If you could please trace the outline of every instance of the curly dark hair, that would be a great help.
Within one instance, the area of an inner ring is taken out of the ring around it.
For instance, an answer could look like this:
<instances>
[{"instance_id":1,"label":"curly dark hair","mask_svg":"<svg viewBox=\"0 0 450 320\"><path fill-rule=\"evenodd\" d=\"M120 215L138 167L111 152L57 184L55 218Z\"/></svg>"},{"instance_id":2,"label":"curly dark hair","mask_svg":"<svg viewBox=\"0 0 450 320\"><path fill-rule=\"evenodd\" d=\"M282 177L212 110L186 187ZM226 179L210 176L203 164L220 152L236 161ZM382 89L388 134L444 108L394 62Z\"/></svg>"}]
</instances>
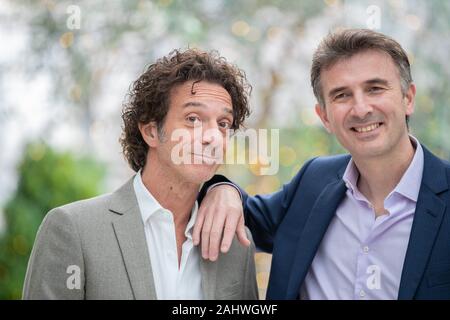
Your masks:
<instances>
[{"instance_id":1,"label":"curly dark hair","mask_svg":"<svg viewBox=\"0 0 450 320\"><path fill-rule=\"evenodd\" d=\"M156 122L158 133L162 132L162 128L170 105L170 92L175 87L189 81L199 82L203 80L220 85L231 95L233 109L233 118L232 129L239 129L250 112L248 103L252 87L247 81L245 72L230 63L216 51L207 52L196 49L188 49L184 51L174 50L167 55L159 59L148 67L142 75L131 85L126 103L124 105L122 113L123 129L120 140L124 155L132 169L136 172L145 166L148 150L148 146L142 137L138 127L139 122L146 124L152 121Z\"/></svg>"}]
</instances>

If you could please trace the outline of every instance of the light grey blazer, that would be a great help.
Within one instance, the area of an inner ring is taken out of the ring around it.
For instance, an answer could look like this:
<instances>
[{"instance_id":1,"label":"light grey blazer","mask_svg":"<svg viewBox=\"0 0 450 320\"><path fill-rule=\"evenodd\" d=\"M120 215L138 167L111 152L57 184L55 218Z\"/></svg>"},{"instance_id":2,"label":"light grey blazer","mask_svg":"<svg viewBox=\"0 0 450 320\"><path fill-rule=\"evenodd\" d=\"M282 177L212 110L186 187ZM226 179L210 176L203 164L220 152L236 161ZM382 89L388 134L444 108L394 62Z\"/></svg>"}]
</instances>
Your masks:
<instances>
[{"instance_id":1,"label":"light grey blazer","mask_svg":"<svg viewBox=\"0 0 450 320\"><path fill-rule=\"evenodd\" d=\"M29 261L23 291L23 299L156 299L151 263L145 236L145 231L131 179L119 189L113 193L73 203L53 209L47 214L38 231L33 249ZM254 244L247 248L241 246L235 237L228 253L220 255L216 262L205 261L201 258L202 287L204 299L258 299L254 257Z\"/></svg>"}]
</instances>

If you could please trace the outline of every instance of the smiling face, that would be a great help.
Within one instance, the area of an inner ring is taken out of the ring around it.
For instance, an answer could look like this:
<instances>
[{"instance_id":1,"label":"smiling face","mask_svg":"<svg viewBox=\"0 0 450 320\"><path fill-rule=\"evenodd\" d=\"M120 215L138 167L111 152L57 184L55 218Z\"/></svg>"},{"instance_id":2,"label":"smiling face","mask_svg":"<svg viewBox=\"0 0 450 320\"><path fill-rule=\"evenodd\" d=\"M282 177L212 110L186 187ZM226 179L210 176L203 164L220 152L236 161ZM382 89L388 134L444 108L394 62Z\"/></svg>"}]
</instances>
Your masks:
<instances>
[{"instance_id":1,"label":"smiling face","mask_svg":"<svg viewBox=\"0 0 450 320\"><path fill-rule=\"evenodd\" d=\"M233 113L232 100L228 92L220 85L204 81L198 82L189 81L175 87L171 91L169 101L169 108L163 126L163 136L157 132L156 126L152 123L141 126L141 132L144 138L149 145L149 165L158 161L158 166L171 175L176 176L178 180L190 183L200 184L210 179L214 174L223 159L226 150L227 130L231 128L233 121Z\"/></svg>"},{"instance_id":2,"label":"smiling face","mask_svg":"<svg viewBox=\"0 0 450 320\"><path fill-rule=\"evenodd\" d=\"M335 134L341 145L349 151L354 158L365 159L392 155L408 147L409 142L408 131L405 116L413 113L414 106L415 87L412 83L404 95L402 91L399 72L391 57L386 53L375 50L366 50L345 59L340 60L321 72L321 83L325 104L324 108L316 104L316 112L329 132Z\"/></svg>"}]
</instances>

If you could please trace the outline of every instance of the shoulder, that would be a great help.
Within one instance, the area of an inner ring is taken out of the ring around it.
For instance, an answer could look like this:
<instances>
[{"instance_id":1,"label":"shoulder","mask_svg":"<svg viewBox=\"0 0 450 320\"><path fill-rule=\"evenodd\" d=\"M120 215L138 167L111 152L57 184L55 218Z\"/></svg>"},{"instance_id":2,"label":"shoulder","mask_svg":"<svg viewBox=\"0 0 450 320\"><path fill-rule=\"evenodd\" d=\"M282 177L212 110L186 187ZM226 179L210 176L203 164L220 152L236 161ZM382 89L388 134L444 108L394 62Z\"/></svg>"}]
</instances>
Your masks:
<instances>
[{"instance_id":1,"label":"shoulder","mask_svg":"<svg viewBox=\"0 0 450 320\"><path fill-rule=\"evenodd\" d=\"M317 157L312 159L305 163L305 164L294 179L294 182L296 179L296 185L304 183L315 185L321 185L324 183L326 184L339 178L342 176L351 158L351 156L347 154L342 155L328 156Z\"/></svg>"},{"instance_id":2,"label":"shoulder","mask_svg":"<svg viewBox=\"0 0 450 320\"><path fill-rule=\"evenodd\" d=\"M111 198L111 194L106 194L98 196L92 198L81 200L60 206L53 209L46 215L50 217L65 216L68 218L76 220L80 218L84 218L103 211L107 209Z\"/></svg>"},{"instance_id":3,"label":"shoulder","mask_svg":"<svg viewBox=\"0 0 450 320\"><path fill-rule=\"evenodd\" d=\"M440 158L435 155L433 155L439 162L441 166L443 166L447 171L450 170L450 162L447 160Z\"/></svg>"},{"instance_id":4,"label":"shoulder","mask_svg":"<svg viewBox=\"0 0 450 320\"><path fill-rule=\"evenodd\" d=\"M49 211L46 215L42 223L42 228L45 228L49 230L62 230L65 232L74 232L80 235L83 233L96 233L100 225L105 225L113 216L109 209L109 205L111 201L111 194L105 194L95 197L74 202L57 207Z\"/></svg>"},{"instance_id":5,"label":"shoulder","mask_svg":"<svg viewBox=\"0 0 450 320\"><path fill-rule=\"evenodd\" d=\"M235 263L241 261L244 263L249 255L253 255L255 252L255 247L252 235L249 229L245 227L247 238L250 240L251 244L247 247L241 244L236 236L234 237L231 245L229 251L225 254L221 254L221 259L228 260Z\"/></svg>"},{"instance_id":6,"label":"shoulder","mask_svg":"<svg viewBox=\"0 0 450 320\"><path fill-rule=\"evenodd\" d=\"M424 165L423 178L427 183L433 184L437 181L438 184L443 185L443 184L448 185L450 181L450 162L441 158L434 154L430 151L423 145L422 145L424 160Z\"/></svg>"},{"instance_id":7,"label":"shoulder","mask_svg":"<svg viewBox=\"0 0 450 320\"><path fill-rule=\"evenodd\" d=\"M424 161L426 162L430 162L443 166L448 169L449 167L450 169L450 162L446 160L441 158L428 149L425 145L421 143L421 146L423 151Z\"/></svg>"},{"instance_id":8,"label":"shoulder","mask_svg":"<svg viewBox=\"0 0 450 320\"><path fill-rule=\"evenodd\" d=\"M345 168L350 160L351 156L348 154L341 154L343 155L325 156L315 158L309 163L308 170L313 173L318 173L323 174L329 172L335 172Z\"/></svg>"}]
</instances>

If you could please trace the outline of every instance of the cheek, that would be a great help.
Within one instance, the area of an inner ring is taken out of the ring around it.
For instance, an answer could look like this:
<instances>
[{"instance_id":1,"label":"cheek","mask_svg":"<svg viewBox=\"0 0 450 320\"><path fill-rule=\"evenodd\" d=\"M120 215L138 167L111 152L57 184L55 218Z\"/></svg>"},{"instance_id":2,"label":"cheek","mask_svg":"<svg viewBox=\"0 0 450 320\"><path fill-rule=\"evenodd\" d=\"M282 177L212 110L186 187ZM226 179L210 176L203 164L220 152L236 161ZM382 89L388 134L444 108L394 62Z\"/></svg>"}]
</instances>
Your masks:
<instances>
[{"instance_id":1,"label":"cheek","mask_svg":"<svg viewBox=\"0 0 450 320\"><path fill-rule=\"evenodd\" d=\"M224 154L228 149L228 146L230 142L229 141L228 139L224 138L223 143L223 150Z\"/></svg>"},{"instance_id":2,"label":"cheek","mask_svg":"<svg viewBox=\"0 0 450 320\"><path fill-rule=\"evenodd\" d=\"M229 140L225 135L219 134L218 137L218 145L224 152L228 148Z\"/></svg>"},{"instance_id":3,"label":"cheek","mask_svg":"<svg viewBox=\"0 0 450 320\"><path fill-rule=\"evenodd\" d=\"M341 119L339 113L333 112L334 113L330 112L328 114L328 120L329 128L333 133L337 131L340 131L340 129L343 125L343 116Z\"/></svg>"},{"instance_id":4,"label":"cheek","mask_svg":"<svg viewBox=\"0 0 450 320\"><path fill-rule=\"evenodd\" d=\"M340 112L335 112L334 115L333 121L336 128L341 128L339 129L344 130L346 126L346 124L351 117L351 109L347 108L340 110L338 111Z\"/></svg>"}]
</instances>

